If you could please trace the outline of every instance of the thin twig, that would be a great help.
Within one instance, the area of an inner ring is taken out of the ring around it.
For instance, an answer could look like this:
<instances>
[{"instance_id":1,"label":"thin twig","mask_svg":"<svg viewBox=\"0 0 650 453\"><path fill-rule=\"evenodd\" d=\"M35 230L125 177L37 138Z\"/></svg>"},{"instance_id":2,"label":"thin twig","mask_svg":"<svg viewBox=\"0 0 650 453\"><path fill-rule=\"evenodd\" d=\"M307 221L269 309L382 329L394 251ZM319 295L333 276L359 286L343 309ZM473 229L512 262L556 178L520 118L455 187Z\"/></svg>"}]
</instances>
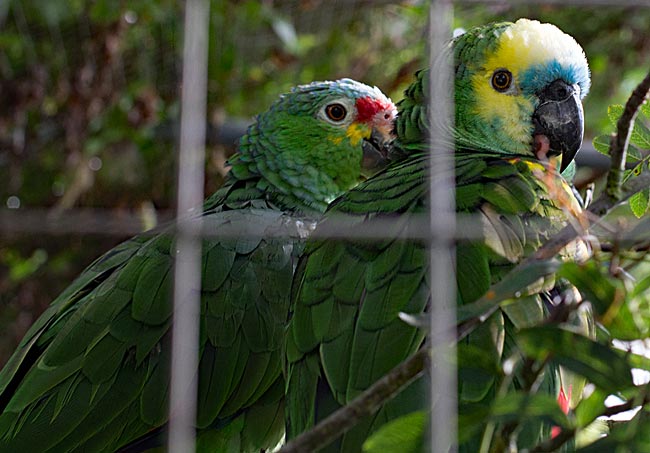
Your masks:
<instances>
[{"instance_id":1,"label":"thin twig","mask_svg":"<svg viewBox=\"0 0 650 453\"><path fill-rule=\"evenodd\" d=\"M377 411L380 406L399 392L424 370L428 352L425 348L420 350L385 375L348 404L337 410L310 430L303 433L285 445L278 453L290 453L313 452L325 446L356 425L361 419L370 415Z\"/></svg>"}]
</instances>

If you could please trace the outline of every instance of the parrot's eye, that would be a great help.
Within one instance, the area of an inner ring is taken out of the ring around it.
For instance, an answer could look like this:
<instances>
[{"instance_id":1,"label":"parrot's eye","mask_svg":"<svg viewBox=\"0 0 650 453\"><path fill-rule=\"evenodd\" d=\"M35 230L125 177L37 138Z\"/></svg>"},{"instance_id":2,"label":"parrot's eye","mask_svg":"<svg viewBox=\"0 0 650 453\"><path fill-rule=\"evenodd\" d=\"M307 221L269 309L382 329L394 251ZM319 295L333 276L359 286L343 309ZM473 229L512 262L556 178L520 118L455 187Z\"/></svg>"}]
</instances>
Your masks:
<instances>
[{"instance_id":1,"label":"parrot's eye","mask_svg":"<svg viewBox=\"0 0 650 453\"><path fill-rule=\"evenodd\" d=\"M492 77L492 85L494 89L500 92L506 91L510 86L512 82L512 75L510 71L503 69L495 71Z\"/></svg>"},{"instance_id":2,"label":"parrot's eye","mask_svg":"<svg viewBox=\"0 0 650 453\"><path fill-rule=\"evenodd\" d=\"M342 104L338 103L334 103L326 106L325 111L326 114L329 119L335 122L341 122L346 118L347 114L347 110Z\"/></svg>"}]
</instances>

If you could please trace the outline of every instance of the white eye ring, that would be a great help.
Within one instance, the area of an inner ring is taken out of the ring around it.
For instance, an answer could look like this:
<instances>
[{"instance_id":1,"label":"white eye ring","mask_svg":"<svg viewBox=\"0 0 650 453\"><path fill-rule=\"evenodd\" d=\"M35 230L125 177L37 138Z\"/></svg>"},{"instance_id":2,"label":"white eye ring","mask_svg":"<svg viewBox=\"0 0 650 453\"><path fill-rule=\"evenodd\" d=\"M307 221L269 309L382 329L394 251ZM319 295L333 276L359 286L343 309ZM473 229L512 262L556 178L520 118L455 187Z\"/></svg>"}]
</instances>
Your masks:
<instances>
[{"instance_id":1,"label":"white eye ring","mask_svg":"<svg viewBox=\"0 0 650 453\"><path fill-rule=\"evenodd\" d=\"M320 118L333 125L338 126L350 124L356 116L356 107L354 102L348 98L339 98L330 100L319 109L318 114Z\"/></svg>"}]
</instances>

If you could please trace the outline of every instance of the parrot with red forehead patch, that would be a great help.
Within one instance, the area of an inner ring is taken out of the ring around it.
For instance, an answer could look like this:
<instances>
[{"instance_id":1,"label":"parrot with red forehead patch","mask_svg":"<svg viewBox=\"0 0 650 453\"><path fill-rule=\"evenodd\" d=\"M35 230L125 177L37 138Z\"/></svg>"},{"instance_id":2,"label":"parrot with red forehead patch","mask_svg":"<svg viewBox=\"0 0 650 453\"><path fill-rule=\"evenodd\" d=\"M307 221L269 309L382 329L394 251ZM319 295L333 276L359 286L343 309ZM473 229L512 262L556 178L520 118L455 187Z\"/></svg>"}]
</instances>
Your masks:
<instances>
[{"instance_id":1,"label":"parrot with red forehead patch","mask_svg":"<svg viewBox=\"0 0 650 453\"><path fill-rule=\"evenodd\" d=\"M284 386L281 348L288 316L292 276L305 240L329 202L386 164L385 143L391 140L396 107L380 90L349 79L298 86L280 97L266 112L259 115L239 143L238 153L230 160L231 168L224 186L205 201L202 214L204 226L211 236L202 239L201 270L200 358L198 375L197 448L210 451L255 452L276 447L284 433ZM0 451L77 452L143 451L163 445L169 410L170 335L173 310L171 300L176 249L173 230L168 228L134 237L98 258L52 304L34 324L0 374Z\"/></svg>"},{"instance_id":2,"label":"parrot with red forehead patch","mask_svg":"<svg viewBox=\"0 0 650 453\"><path fill-rule=\"evenodd\" d=\"M571 221L579 221L583 209L560 172L568 169L584 138L582 100L591 87L588 65L583 51L576 41L553 25L520 18L516 23L497 23L473 28L450 42L442 58L453 58L455 118L453 129L457 213L472 214L482 233L480 240L458 241L455 256L458 309L480 298L513 267ZM437 288L430 288L427 243L405 239L410 220L427 216L429 173L436 175L436 168L429 169L429 108L427 92L432 69L418 72L398 106L395 147L399 158L380 173L351 190L332 204L321 225L328 228L329 219L345 214L353 227L363 230L368 220L385 220L387 240L310 240L295 276L295 303L287 340L287 433L289 440L349 402L424 345L425 330L404 322L398 314L405 313L416 319L426 311ZM500 371L506 358L522 356L513 340L514 331L542 322L552 302L551 281L524 290L458 344L459 450L479 452L493 403L507 378ZM360 452L365 439L382 425L399 416L422 408L427 398L426 386L420 379L322 451ZM551 435L551 425L531 412L512 436L512 445L493 448L526 448ZM551 405L558 394L557 367L547 373L539 391L546 392ZM568 260L585 253L584 244L575 244L563 251ZM509 390L521 388L524 378L514 373Z\"/></svg>"}]
</instances>

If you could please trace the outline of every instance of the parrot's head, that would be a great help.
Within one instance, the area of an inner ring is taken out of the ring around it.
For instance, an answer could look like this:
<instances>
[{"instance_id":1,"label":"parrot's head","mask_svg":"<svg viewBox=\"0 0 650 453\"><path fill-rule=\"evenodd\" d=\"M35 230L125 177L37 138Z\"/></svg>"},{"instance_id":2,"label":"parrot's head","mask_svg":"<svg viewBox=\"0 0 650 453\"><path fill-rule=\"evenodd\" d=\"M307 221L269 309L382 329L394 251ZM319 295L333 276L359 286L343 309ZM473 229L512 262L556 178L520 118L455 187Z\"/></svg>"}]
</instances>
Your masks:
<instances>
[{"instance_id":1,"label":"parrot's head","mask_svg":"<svg viewBox=\"0 0 650 453\"><path fill-rule=\"evenodd\" d=\"M583 113L581 101L588 92L590 85L589 67L583 50L573 38L553 25L521 18L515 23L497 23L473 28L452 40L440 58L454 57L455 128L454 135L457 149L490 154L532 156L542 159L562 155L561 170L565 169L581 146L583 133ZM399 143L405 149L421 149L426 142L423 133L428 130L426 96L429 70L417 73L417 80L405 91L405 97L398 105L400 112L396 125Z\"/></svg>"},{"instance_id":2,"label":"parrot's head","mask_svg":"<svg viewBox=\"0 0 650 453\"><path fill-rule=\"evenodd\" d=\"M301 197L309 205L323 210L331 200L352 187L362 179L375 173L388 163L387 154L393 138L393 131L397 110L393 102L378 89L350 79L342 79L335 81L316 82L295 87L289 92L284 94L265 112L259 115L240 142L239 153L232 161L234 173L239 172L243 163L265 179L278 190Z\"/></svg>"},{"instance_id":3,"label":"parrot's head","mask_svg":"<svg viewBox=\"0 0 650 453\"><path fill-rule=\"evenodd\" d=\"M584 52L574 38L552 25L521 18L514 23L500 23L475 28L456 38L452 44L455 62L456 141L460 147L477 148L498 153L535 156L540 159L561 155L561 171L573 160L582 143L584 125L582 100L590 88L590 73Z\"/></svg>"}]
</instances>

